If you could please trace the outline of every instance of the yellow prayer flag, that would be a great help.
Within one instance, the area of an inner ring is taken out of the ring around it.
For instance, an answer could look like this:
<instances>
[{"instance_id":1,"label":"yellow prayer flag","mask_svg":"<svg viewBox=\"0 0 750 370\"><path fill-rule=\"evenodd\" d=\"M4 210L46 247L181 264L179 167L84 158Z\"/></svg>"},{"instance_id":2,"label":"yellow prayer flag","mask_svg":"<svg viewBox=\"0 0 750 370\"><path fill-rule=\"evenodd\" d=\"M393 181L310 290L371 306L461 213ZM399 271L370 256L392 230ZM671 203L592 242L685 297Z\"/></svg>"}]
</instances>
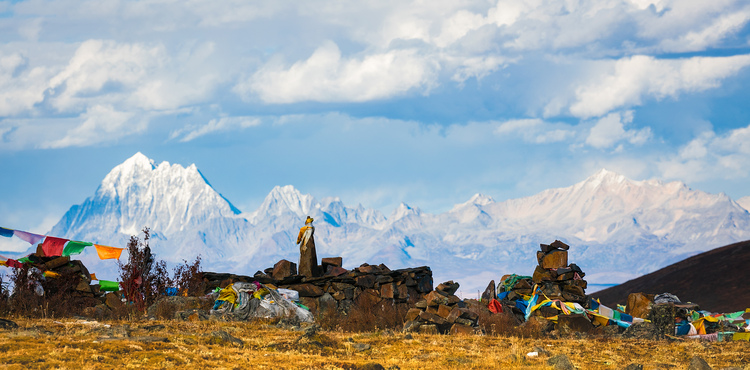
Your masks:
<instances>
[{"instance_id":1,"label":"yellow prayer flag","mask_svg":"<svg viewBox=\"0 0 750 370\"><path fill-rule=\"evenodd\" d=\"M93 280L98 280L95 274L96 273L91 273L90 275L90 279Z\"/></svg>"},{"instance_id":2,"label":"yellow prayer flag","mask_svg":"<svg viewBox=\"0 0 750 370\"><path fill-rule=\"evenodd\" d=\"M60 274L52 271L45 271L43 274L43 276L47 277L56 278L60 276Z\"/></svg>"},{"instance_id":3,"label":"yellow prayer flag","mask_svg":"<svg viewBox=\"0 0 750 370\"><path fill-rule=\"evenodd\" d=\"M122 252L123 248L119 248L100 245L94 244L95 247L100 259L104 260L105 259L119 259Z\"/></svg>"}]
</instances>

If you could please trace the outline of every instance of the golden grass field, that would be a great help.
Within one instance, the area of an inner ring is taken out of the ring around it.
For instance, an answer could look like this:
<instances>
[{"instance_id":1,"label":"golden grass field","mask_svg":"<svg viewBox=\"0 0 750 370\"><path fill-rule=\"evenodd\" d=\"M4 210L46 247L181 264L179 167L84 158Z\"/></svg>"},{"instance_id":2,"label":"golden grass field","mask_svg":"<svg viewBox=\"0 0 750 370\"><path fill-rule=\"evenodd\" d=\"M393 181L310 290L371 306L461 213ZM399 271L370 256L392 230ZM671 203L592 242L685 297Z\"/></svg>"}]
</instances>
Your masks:
<instances>
[{"instance_id":1,"label":"golden grass field","mask_svg":"<svg viewBox=\"0 0 750 370\"><path fill-rule=\"evenodd\" d=\"M77 369L147 368L260 369L376 369L378 364L387 369L550 369L548 357L564 353L578 369L621 369L632 363L642 364L645 369L686 369L692 356L702 356L715 370L730 367L750 369L750 342L657 341L605 339L575 339L553 340L473 335L459 336L412 334L407 335L399 332L350 333L341 331L304 331L278 327L268 322L241 322L119 321L97 322L69 319L38 319L10 318L20 326L16 329L0 330L0 367L11 369L46 368ZM540 349L550 352L537 357L527 357L528 353Z\"/></svg>"}]
</instances>

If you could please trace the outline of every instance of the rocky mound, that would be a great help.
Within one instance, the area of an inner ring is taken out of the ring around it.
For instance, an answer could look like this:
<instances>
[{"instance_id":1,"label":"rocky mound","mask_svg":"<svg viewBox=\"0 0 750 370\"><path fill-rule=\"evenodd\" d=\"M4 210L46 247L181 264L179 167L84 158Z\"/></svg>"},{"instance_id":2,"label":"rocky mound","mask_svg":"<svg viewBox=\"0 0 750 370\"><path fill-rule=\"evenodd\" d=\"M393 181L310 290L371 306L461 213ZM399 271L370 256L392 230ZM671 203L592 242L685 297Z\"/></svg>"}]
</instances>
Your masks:
<instances>
[{"instance_id":1,"label":"rocky mound","mask_svg":"<svg viewBox=\"0 0 750 370\"><path fill-rule=\"evenodd\" d=\"M639 292L658 294L668 292L677 296L684 302L693 302L699 305L701 309L716 312L733 312L747 308L750 301L750 291L747 287L750 280L750 240L711 250L686 259L651 273L610 288L591 294L603 303L612 306L616 304L625 304L630 293Z\"/></svg>"}]
</instances>

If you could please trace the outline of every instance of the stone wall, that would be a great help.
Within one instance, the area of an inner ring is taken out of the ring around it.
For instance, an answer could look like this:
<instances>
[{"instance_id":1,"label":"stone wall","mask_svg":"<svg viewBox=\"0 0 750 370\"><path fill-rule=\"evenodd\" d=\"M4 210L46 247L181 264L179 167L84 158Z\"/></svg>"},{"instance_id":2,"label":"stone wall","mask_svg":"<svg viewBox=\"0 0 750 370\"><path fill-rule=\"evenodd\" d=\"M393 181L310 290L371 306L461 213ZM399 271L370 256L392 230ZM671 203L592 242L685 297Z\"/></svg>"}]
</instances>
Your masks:
<instances>
[{"instance_id":1,"label":"stone wall","mask_svg":"<svg viewBox=\"0 0 750 370\"><path fill-rule=\"evenodd\" d=\"M341 267L341 259L323 259L322 270L326 272L324 276L310 278L296 274L296 264L285 260L279 261L274 267L257 272L253 277L223 273L204 272L203 276L208 288L224 287L230 283L238 281L245 282L257 281L264 284L270 284L276 287L298 291L300 295L300 303L308 307L315 314L319 312L334 309L346 313L354 305L361 307L372 307L384 303L402 306L406 308L423 299L425 295L433 290L432 272L428 266L395 270L391 270L383 264L377 265L364 264L351 270L347 270Z\"/></svg>"}]
</instances>

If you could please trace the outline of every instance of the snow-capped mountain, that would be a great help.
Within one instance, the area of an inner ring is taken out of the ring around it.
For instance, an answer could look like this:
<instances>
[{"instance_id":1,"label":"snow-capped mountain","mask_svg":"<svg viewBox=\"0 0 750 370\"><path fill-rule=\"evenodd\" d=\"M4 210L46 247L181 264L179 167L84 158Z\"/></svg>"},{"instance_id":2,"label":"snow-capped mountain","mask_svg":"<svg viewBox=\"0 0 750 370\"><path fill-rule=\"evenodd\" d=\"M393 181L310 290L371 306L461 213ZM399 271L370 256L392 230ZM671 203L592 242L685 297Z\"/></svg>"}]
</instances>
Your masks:
<instances>
[{"instance_id":1,"label":"snow-capped mountain","mask_svg":"<svg viewBox=\"0 0 750 370\"><path fill-rule=\"evenodd\" d=\"M745 196L747 197L743 197L737 200L737 203L745 209L748 210L750 210L750 196Z\"/></svg>"},{"instance_id":2,"label":"snow-capped mountain","mask_svg":"<svg viewBox=\"0 0 750 370\"><path fill-rule=\"evenodd\" d=\"M93 197L70 209L49 234L121 247L144 226L149 226L154 234L151 245L158 258L172 262L191 261L200 253L206 270L252 274L284 258L295 261L298 255L296 235L306 216L315 218L318 257L342 256L346 267L383 263L392 268L425 265L433 267L436 282L451 279L461 282L464 295L471 296L475 290L482 290L488 281L509 273L532 274L538 244L560 239L571 245L570 260L583 268L594 282L617 282L655 270L695 253L750 238L750 213L724 194L715 195L689 189L682 182L633 181L613 172L602 170L585 180L570 187L547 190L529 197L498 202L480 193L442 214L429 214L402 202L387 218L377 210L347 207L337 198L316 199L288 185L273 188L258 209L243 214L213 189L193 164L186 168L164 162L157 166L143 154L137 153L107 175ZM111 261L99 261L89 250L82 258L100 276L108 270L115 271Z\"/></svg>"}]
</instances>

